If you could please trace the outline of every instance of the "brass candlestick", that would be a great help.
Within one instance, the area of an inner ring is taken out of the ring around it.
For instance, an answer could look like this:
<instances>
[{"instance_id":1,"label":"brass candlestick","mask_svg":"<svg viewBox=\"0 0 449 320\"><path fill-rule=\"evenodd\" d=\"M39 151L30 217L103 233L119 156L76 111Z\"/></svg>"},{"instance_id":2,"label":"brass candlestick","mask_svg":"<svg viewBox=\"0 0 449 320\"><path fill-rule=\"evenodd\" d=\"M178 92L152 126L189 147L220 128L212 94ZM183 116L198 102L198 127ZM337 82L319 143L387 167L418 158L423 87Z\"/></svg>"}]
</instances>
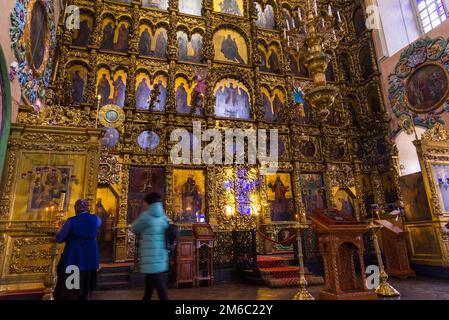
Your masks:
<instances>
[{"instance_id":1,"label":"brass candlestick","mask_svg":"<svg viewBox=\"0 0 449 320\"><path fill-rule=\"evenodd\" d=\"M381 226L376 226L372 218L369 225L372 232L373 241L375 248L378 264L380 272L379 287L374 290L380 296L387 297L391 297L400 296L400 293L393 287L388 283L388 276L384 268L383 261L377 235L377 231L381 229Z\"/></svg>"},{"instance_id":2,"label":"brass candlestick","mask_svg":"<svg viewBox=\"0 0 449 320\"><path fill-rule=\"evenodd\" d=\"M308 291L307 286L308 286L306 278L305 279L304 262L301 234L301 230L306 230L308 227L305 215L305 213L301 213L303 214L299 214L299 219L298 217L299 225L297 235L298 256L299 268L299 290L292 299L297 300L314 300L314 298Z\"/></svg>"},{"instance_id":3,"label":"brass candlestick","mask_svg":"<svg viewBox=\"0 0 449 320\"><path fill-rule=\"evenodd\" d=\"M44 225L30 226L28 227L32 232L45 234L49 236L53 239L51 246L49 250L50 254L50 264L44 279L45 292L43 296L43 300L54 300L54 292L57 281L56 263L59 252L57 244L54 238L58 232L60 227L61 222L63 215L64 205L66 194L65 192L61 192L60 205L57 211L53 221L49 220L48 223L42 224Z\"/></svg>"}]
</instances>

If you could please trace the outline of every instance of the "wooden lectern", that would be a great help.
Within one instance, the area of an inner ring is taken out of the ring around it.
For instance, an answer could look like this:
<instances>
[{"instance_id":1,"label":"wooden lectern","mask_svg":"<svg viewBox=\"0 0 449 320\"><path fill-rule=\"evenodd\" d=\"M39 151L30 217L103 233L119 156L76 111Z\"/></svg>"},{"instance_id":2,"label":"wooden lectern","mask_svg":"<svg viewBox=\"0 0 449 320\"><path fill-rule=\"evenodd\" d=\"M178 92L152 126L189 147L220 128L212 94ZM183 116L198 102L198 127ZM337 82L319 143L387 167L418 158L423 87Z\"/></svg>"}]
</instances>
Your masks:
<instances>
[{"instance_id":1,"label":"wooden lectern","mask_svg":"<svg viewBox=\"0 0 449 320\"><path fill-rule=\"evenodd\" d=\"M386 259L386 273L390 276L395 276L404 279L416 276L415 272L411 269L409 261L406 239L406 232L398 226L387 220L375 220L377 224L383 226L380 232L381 238L381 243L382 251Z\"/></svg>"},{"instance_id":2,"label":"wooden lectern","mask_svg":"<svg viewBox=\"0 0 449 320\"><path fill-rule=\"evenodd\" d=\"M366 289L366 283L365 268L363 255L364 251L363 234L369 230L368 226L360 223L350 216L342 215L339 211L332 209L314 210L311 219L314 232L318 235L319 241L319 249L323 259L325 275L325 288L319 293L319 298L325 300L356 300L377 299L377 294L373 291ZM356 272L356 262L360 268L360 277Z\"/></svg>"},{"instance_id":3,"label":"wooden lectern","mask_svg":"<svg viewBox=\"0 0 449 320\"><path fill-rule=\"evenodd\" d=\"M213 285L214 278L213 269L213 255L215 235L210 224L193 224L193 231L195 242L195 258L196 262L195 267L195 283L196 287L199 287L201 281L206 281L209 286ZM207 270L201 270L201 264L203 261ZM201 250L203 247L206 251L205 255L201 255Z\"/></svg>"}]
</instances>

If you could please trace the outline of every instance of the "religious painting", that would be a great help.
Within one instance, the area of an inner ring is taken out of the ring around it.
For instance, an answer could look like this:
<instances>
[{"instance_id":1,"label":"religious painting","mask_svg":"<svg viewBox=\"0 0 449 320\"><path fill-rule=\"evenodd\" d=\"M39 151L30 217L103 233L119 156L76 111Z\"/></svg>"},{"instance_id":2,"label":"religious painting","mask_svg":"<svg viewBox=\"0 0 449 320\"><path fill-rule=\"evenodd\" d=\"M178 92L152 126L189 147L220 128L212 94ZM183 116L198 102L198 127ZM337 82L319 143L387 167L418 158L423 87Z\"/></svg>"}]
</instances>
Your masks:
<instances>
[{"instance_id":1,"label":"religious painting","mask_svg":"<svg viewBox=\"0 0 449 320\"><path fill-rule=\"evenodd\" d=\"M175 80L176 96L176 108L178 113L187 114L193 113L195 115L203 115L203 106L202 99L199 99L199 101L196 101L197 105L193 105L195 102L193 98L195 95L195 89L197 85L196 81L189 82L184 78L180 77Z\"/></svg>"},{"instance_id":2,"label":"religious painting","mask_svg":"<svg viewBox=\"0 0 449 320\"><path fill-rule=\"evenodd\" d=\"M146 56L164 59L167 57L168 34L166 28L157 28L153 35L150 27L146 25L142 25L140 28L139 53L144 56Z\"/></svg>"},{"instance_id":3,"label":"religious painting","mask_svg":"<svg viewBox=\"0 0 449 320\"><path fill-rule=\"evenodd\" d=\"M336 205L336 208L341 214L353 217L355 217L356 209L353 195L349 190L345 189L340 189L335 193L334 197L334 201Z\"/></svg>"},{"instance_id":4,"label":"religious painting","mask_svg":"<svg viewBox=\"0 0 449 320\"><path fill-rule=\"evenodd\" d=\"M113 258L113 251L114 229L116 221L116 217L118 212L118 200L116 195L109 186L102 186L97 189L97 200L95 208L95 214L100 217L102 222L97 235L100 257L100 261L105 262L110 262Z\"/></svg>"},{"instance_id":5,"label":"religious painting","mask_svg":"<svg viewBox=\"0 0 449 320\"><path fill-rule=\"evenodd\" d=\"M152 102L153 102L153 107L152 111L165 111L165 108L167 96L167 78L163 75L159 75L152 81L147 73L142 72L137 75L136 80L136 93L135 97L136 103L136 109L143 110L148 110ZM151 92L152 94L153 90L158 90L158 95L155 99L156 101L151 101L152 97Z\"/></svg>"},{"instance_id":6,"label":"religious painting","mask_svg":"<svg viewBox=\"0 0 449 320\"><path fill-rule=\"evenodd\" d=\"M353 21L357 37L360 37L366 30L366 19L367 19L364 8L360 6L361 7L357 8L355 12L354 11Z\"/></svg>"},{"instance_id":7,"label":"religious painting","mask_svg":"<svg viewBox=\"0 0 449 320\"><path fill-rule=\"evenodd\" d=\"M292 29L300 25L298 16L292 15L289 11L288 9L284 8L282 10L282 15L286 23L287 29Z\"/></svg>"},{"instance_id":8,"label":"religious painting","mask_svg":"<svg viewBox=\"0 0 449 320\"><path fill-rule=\"evenodd\" d=\"M257 17L256 25L261 28L270 29L274 30L276 25L275 18L275 14L272 5L268 4L263 9L262 5L257 2L255 2L255 6L257 11Z\"/></svg>"},{"instance_id":9,"label":"religious painting","mask_svg":"<svg viewBox=\"0 0 449 320\"><path fill-rule=\"evenodd\" d=\"M30 65L36 70L40 70L41 66L44 64L46 57L45 57L48 49L48 45L50 29L49 24L47 10L46 10L44 2L40 1L35 1L30 13L31 13L31 17L28 23L28 29L29 42L28 55L27 55Z\"/></svg>"},{"instance_id":10,"label":"religious painting","mask_svg":"<svg viewBox=\"0 0 449 320\"><path fill-rule=\"evenodd\" d=\"M244 14L243 4L243 0L214 0L214 11L217 12L234 15L241 16L245 15Z\"/></svg>"},{"instance_id":11,"label":"religious painting","mask_svg":"<svg viewBox=\"0 0 449 320\"><path fill-rule=\"evenodd\" d=\"M407 100L410 106L410 108L416 112L425 113L430 111L440 106L445 99L447 98L449 85L448 84L448 77L447 73L442 66L435 64L427 64L415 70L406 82L406 92Z\"/></svg>"},{"instance_id":12,"label":"religious painting","mask_svg":"<svg viewBox=\"0 0 449 320\"><path fill-rule=\"evenodd\" d=\"M108 50L113 50L114 48L115 28L115 23L112 19L108 18L104 18L102 22L102 31L103 29L102 36L102 41L100 47L101 49Z\"/></svg>"},{"instance_id":13,"label":"religious painting","mask_svg":"<svg viewBox=\"0 0 449 320\"><path fill-rule=\"evenodd\" d=\"M330 62L326 70L326 80L331 82L335 81L335 74L332 62Z\"/></svg>"},{"instance_id":14,"label":"religious painting","mask_svg":"<svg viewBox=\"0 0 449 320\"><path fill-rule=\"evenodd\" d=\"M304 60L298 55L296 55L290 54L290 59L291 65L290 63L292 73L296 76L305 78L309 78L309 72L307 68L304 63Z\"/></svg>"},{"instance_id":15,"label":"religious painting","mask_svg":"<svg viewBox=\"0 0 449 320\"><path fill-rule=\"evenodd\" d=\"M307 217L310 217L314 209L322 209L327 208L324 180L322 174L310 173L299 174L299 180L302 198L303 204L304 204Z\"/></svg>"},{"instance_id":16,"label":"religious painting","mask_svg":"<svg viewBox=\"0 0 449 320\"><path fill-rule=\"evenodd\" d=\"M151 29L149 26L145 25L141 25L140 27L139 34L139 54L145 56L151 56L152 50L152 36Z\"/></svg>"},{"instance_id":17,"label":"religious painting","mask_svg":"<svg viewBox=\"0 0 449 320\"><path fill-rule=\"evenodd\" d=\"M362 197L366 212L370 212L371 208L371 207L375 202L374 198L374 194L371 182L371 179L369 175L364 174L360 176L360 180L362 192Z\"/></svg>"},{"instance_id":18,"label":"religious painting","mask_svg":"<svg viewBox=\"0 0 449 320\"><path fill-rule=\"evenodd\" d=\"M291 182L291 177L289 173L278 173L276 174L270 174L266 175L267 194L268 200L270 207L271 219L273 222L286 221L293 221L295 218L295 207L293 197L292 187Z\"/></svg>"},{"instance_id":19,"label":"religious painting","mask_svg":"<svg viewBox=\"0 0 449 320\"><path fill-rule=\"evenodd\" d=\"M349 54L343 53L338 56L338 61L341 71L342 72L344 81L351 82L352 82L352 76L350 60L350 59L348 55Z\"/></svg>"},{"instance_id":20,"label":"religious painting","mask_svg":"<svg viewBox=\"0 0 449 320\"><path fill-rule=\"evenodd\" d=\"M79 65L73 65L68 71L71 83L72 94L71 96L73 104L78 105L82 104L84 101L84 92L87 81L88 74L88 70L84 67Z\"/></svg>"},{"instance_id":21,"label":"religious painting","mask_svg":"<svg viewBox=\"0 0 449 320\"><path fill-rule=\"evenodd\" d=\"M97 82L97 93L100 97L100 107L109 104L114 104L118 106L123 108L125 103L126 95L126 89L127 75L122 69L116 72L112 79L110 73L106 68L102 68L98 71Z\"/></svg>"},{"instance_id":22,"label":"religious painting","mask_svg":"<svg viewBox=\"0 0 449 320\"><path fill-rule=\"evenodd\" d=\"M399 184L401 189L403 201L404 203L405 217L408 222L424 221L431 219L431 215L423 178L421 172L399 177Z\"/></svg>"},{"instance_id":23,"label":"religious painting","mask_svg":"<svg viewBox=\"0 0 449 320\"><path fill-rule=\"evenodd\" d=\"M139 51L140 55L159 58L164 59L167 57L167 51L168 39L167 30L164 28L158 28L153 34L150 27L146 25L140 26L140 30Z\"/></svg>"},{"instance_id":24,"label":"religious painting","mask_svg":"<svg viewBox=\"0 0 449 320\"><path fill-rule=\"evenodd\" d=\"M268 51L266 50L264 46L260 45L258 47L262 60L262 65L260 69L262 72L279 73L281 72L281 67L279 57L280 57L279 52L279 50L274 46L270 46Z\"/></svg>"},{"instance_id":25,"label":"religious painting","mask_svg":"<svg viewBox=\"0 0 449 320\"><path fill-rule=\"evenodd\" d=\"M318 150L317 145L317 141L311 140L305 140L300 142L299 145L299 150L301 157L308 160L312 160L316 158L317 156Z\"/></svg>"},{"instance_id":26,"label":"religious painting","mask_svg":"<svg viewBox=\"0 0 449 320\"><path fill-rule=\"evenodd\" d=\"M222 29L215 33L213 39L215 54L215 60L233 63L244 64L248 64L248 51L246 42L242 35L235 31L230 29Z\"/></svg>"},{"instance_id":27,"label":"religious painting","mask_svg":"<svg viewBox=\"0 0 449 320\"><path fill-rule=\"evenodd\" d=\"M173 211L175 216L174 219L177 222L185 222L189 223L202 221L205 217L205 175L203 170L173 169Z\"/></svg>"},{"instance_id":28,"label":"religious painting","mask_svg":"<svg viewBox=\"0 0 449 320\"><path fill-rule=\"evenodd\" d=\"M204 0L179 0L179 12L181 13L193 15L198 16L202 16L202 1Z\"/></svg>"},{"instance_id":29,"label":"religious painting","mask_svg":"<svg viewBox=\"0 0 449 320\"><path fill-rule=\"evenodd\" d=\"M384 193L384 198L386 203L388 204L392 204L397 202L398 200L398 196L395 184L395 174L391 172L388 172L381 174L381 181Z\"/></svg>"},{"instance_id":30,"label":"religious painting","mask_svg":"<svg viewBox=\"0 0 449 320\"><path fill-rule=\"evenodd\" d=\"M370 48L368 46L364 46L360 51L359 56L359 61L362 72L362 75L364 80L368 80L369 78L374 72L372 59L371 52Z\"/></svg>"},{"instance_id":31,"label":"religious painting","mask_svg":"<svg viewBox=\"0 0 449 320\"><path fill-rule=\"evenodd\" d=\"M342 161L344 158L346 154L346 149L344 144L342 143L334 143L329 146L329 150L330 156L334 161Z\"/></svg>"},{"instance_id":32,"label":"religious painting","mask_svg":"<svg viewBox=\"0 0 449 320\"><path fill-rule=\"evenodd\" d=\"M121 21L117 26L115 34L114 43L114 50L117 51L122 52L126 52L128 49L129 28L129 23L126 21Z\"/></svg>"},{"instance_id":33,"label":"religious painting","mask_svg":"<svg viewBox=\"0 0 449 320\"><path fill-rule=\"evenodd\" d=\"M221 117L241 119L251 119L250 95L248 90L245 85L238 81L233 79L223 79L217 83L215 90L215 96L216 100L215 107L215 114L217 117Z\"/></svg>"},{"instance_id":34,"label":"religious painting","mask_svg":"<svg viewBox=\"0 0 449 320\"><path fill-rule=\"evenodd\" d=\"M130 168L129 177L128 204L128 222L129 224L133 223L138 216L142 213L142 200L147 193L158 192L165 200L166 179L165 176L165 169L160 167L140 167L134 166Z\"/></svg>"},{"instance_id":35,"label":"religious painting","mask_svg":"<svg viewBox=\"0 0 449 320\"><path fill-rule=\"evenodd\" d=\"M279 115L284 107L285 101L285 96L281 90L276 89L272 96L269 92L265 87L262 87L261 90L262 97L262 101L264 106L264 120L271 122L275 122L279 120Z\"/></svg>"},{"instance_id":36,"label":"religious painting","mask_svg":"<svg viewBox=\"0 0 449 320\"><path fill-rule=\"evenodd\" d=\"M297 107L299 108L298 112L295 112L295 120L301 125L311 125L313 122L313 116L312 109L309 104L306 102L301 106L303 107Z\"/></svg>"},{"instance_id":37,"label":"religious painting","mask_svg":"<svg viewBox=\"0 0 449 320\"><path fill-rule=\"evenodd\" d=\"M410 227L406 229L409 233L409 239L411 239L412 252L413 256L418 256L420 255L429 258L429 256L433 256L437 257L441 256L439 244L438 237L435 233L435 229L431 226L426 225L428 226Z\"/></svg>"},{"instance_id":38,"label":"religious painting","mask_svg":"<svg viewBox=\"0 0 449 320\"><path fill-rule=\"evenodd\" d=\"M442 212L447 213L449 212L449 165L443 164L432 164L432 170L434 179L434 183L436 191L437 191L441 206Z\"/></svg>"},{"instance_id":39,"label":"religious painting","mask_svg":"<svg viewBox=\"0 0 449 320\"><path fill-rule=\"evenodd\" d=\"M66 195L69 191L69 185L71 177L71 167L57 166L58 167L50 166L38 166L34 168L34 172L39 173L41 177L38 183L31 183L30 198L28 210L32 212L45 210L47 208L54 206L55 210L60 207L62 195L65 191ZM68 195L65 197L64 210L67 210L68 201L70 197Z\"/></svg>"},{"instance_id":40,"label":"religious painting","mask_svg":"<svg viewBox=\"0 0 449 320\"><path fill-rule=\"evenodd\" d=\"M155 132L146 130L139 134L137 141L138 145L143 149L147 149L152 150L156 149L160 144L161 140L159 135Z\"/></svg>"},{"instance_id":41,"label":"religious painting","mask_svg":"<svg viewBox=\"0 0 449 320\"><path fill-rule=\"evenodd\" d=\"M378 113L381 112L381 103L378 94L377 88L371 88L368 93L367 96L367 101L369 109L374 113Z\"/></svg>"},{"instance_id":42,"label":"religious painting","mask_svg":"<svg viewBox=\"0 0 449 320\"><path fill-rule=\"evenodd\" d=\"M89 15L83 14L82 14L80 18L80 22L79 29L74 29L73 32L73 45L81 47L86 47L90 44L89 43L91 32L93 29L93 17Z\"/></svg>"},{"instance_id":43,"label":"religious painting","mask_svg":"<svg viewBox=\"0 0 449 320\"><path fill-rule=\"evenodd\" d=\"M169 5L168 0L142 0L142 7L147 8L154 8L164 10L168 10Z\"/></svg>"},{"instance_id":44,"label":"religious painting","mask_svg":"<svg viewBox=\"0 0 449 320\"><path fill-rule=\"evenodd\" d=\"M196 33L192 35L192 36L189 42L188 36L185 32L181 31L177 31L178 47L178 58L180 61L184 61L197 63L201 63L202 59L202 54L203 38L200 34Z\"/></svg>"},{"instance_id":45,"label":"religious painting","mask_svg":"<svg viewBox=\"0 0 449 320\"><path fill-rule=\"evenodd\" d=\"M120 135L117 129L113 128L105 128L104 131L103 138L102 136L101 142L102 146L106 148L114 148L118 142L120 137Z\"/></svg>"}]
</instances>

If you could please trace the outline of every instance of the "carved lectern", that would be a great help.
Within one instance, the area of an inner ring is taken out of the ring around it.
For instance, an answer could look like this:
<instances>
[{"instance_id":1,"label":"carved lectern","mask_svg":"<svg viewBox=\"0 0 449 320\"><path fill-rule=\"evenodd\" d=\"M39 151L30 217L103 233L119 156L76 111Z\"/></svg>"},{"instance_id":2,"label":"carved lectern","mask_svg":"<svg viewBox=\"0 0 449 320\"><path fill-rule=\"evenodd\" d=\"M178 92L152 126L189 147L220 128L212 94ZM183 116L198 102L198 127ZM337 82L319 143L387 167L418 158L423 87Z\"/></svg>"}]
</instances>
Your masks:
<instances>
[{"instance_id":1,"label":"carved lectern","mask_svg":"<svg viewBox=\"0 0 449 320\"><path fill-rule=\"evenodd\" d=\"M395 276L403 279L416 276L415 272L411 269L408 256L406 237L407 233L400 227L387 220L378 220L375 222L383 227L380 232L381 236L381 246L386 259L386 273L390 276Z\"/></svg>"},{"instance_id":2,"label":"carved lectern","mask_svg":"<svg viewBox=\"0 0 449 320\"><path fill-rule=\"evenodd\" d=\"M360 223L350 216L343 215L336 210L315 210L311 218L313 229L319 238L319 249L323 259L325 275L325 288L320 293L319 298L325 300L354 300L377 299L377 294L373 291L367 290L363 255L364 251L363 236L369 229L367 225ZM358 264L361 271L359 277L356 272L356 264Z\"/></svg>"}]
</instances>

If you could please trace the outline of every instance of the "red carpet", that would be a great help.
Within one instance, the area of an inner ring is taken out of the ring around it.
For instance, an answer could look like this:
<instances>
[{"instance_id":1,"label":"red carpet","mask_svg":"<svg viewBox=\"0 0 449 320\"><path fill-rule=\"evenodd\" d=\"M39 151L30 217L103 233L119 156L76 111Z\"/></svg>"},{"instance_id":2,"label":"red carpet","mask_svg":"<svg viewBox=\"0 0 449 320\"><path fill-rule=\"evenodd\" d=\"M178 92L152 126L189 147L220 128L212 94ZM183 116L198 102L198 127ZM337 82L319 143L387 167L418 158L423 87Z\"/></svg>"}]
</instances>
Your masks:
<instances>
[{"instance_id":1,"label":"red carpet","mask_svg":"<svg viewBox=\"0 0 449 320\"><path fill-rule=\"evenodd\" d=\"M292 264L294 258L293 255L265 255L257 257L257 262L262 278L269 287L288 287L297 286L299 281L299 267ZM305 270L306 275L305 276L309 285L320 285L324 283L323 277L314 275Z\"/></svg>"}]
</instances>

